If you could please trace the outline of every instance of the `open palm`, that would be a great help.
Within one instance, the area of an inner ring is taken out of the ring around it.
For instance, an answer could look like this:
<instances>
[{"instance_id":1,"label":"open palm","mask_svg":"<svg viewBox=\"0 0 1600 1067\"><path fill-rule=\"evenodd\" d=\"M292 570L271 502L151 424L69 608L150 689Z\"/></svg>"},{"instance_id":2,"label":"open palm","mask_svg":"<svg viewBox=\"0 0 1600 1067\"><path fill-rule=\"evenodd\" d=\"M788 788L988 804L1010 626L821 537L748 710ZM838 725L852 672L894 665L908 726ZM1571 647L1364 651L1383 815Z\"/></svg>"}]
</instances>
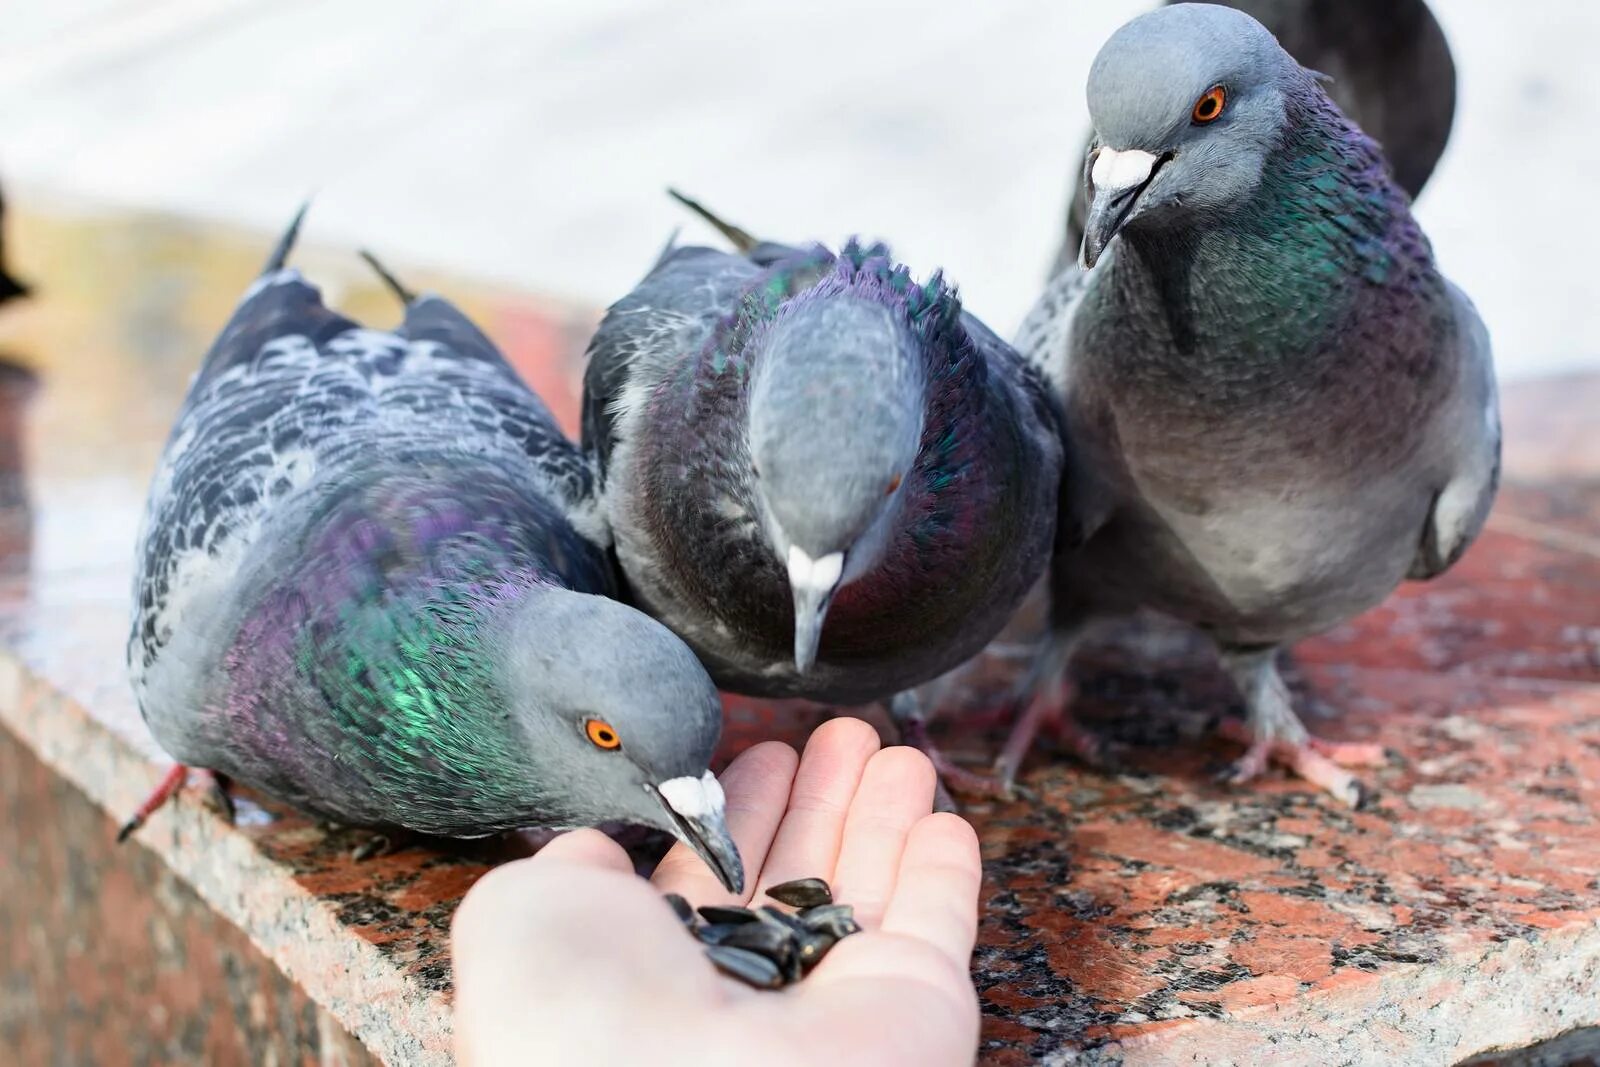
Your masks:
<instances>
[{"instance_id":1,"label":"open palm","mask_svg":"<svg viewBox=\"0 0 1600 1067\"><path fill-rule=\"evenodd\" d=\"M979 1006L966 969L975 934L980 865L975 834L961 818L931 813L936 777L926 757L906 747L880 750L876 732L858 720L838 719L818 728L800 759L782 743L761 744L738 757L723 775L731 831L739 846L753 891L744 898L730 896L691 851L675 845L648 884L635 876L625 852L598 832L580 831L559 837L532 859L500 867L476 885L457 914L453 935L457 975L456 1046L462 1064L561 1063L929 1065L970 1063L976 1050ZM803 981L778 993L755 991L717 973L660 895L677 891L695 904L762 902L765 887L808 875L826 878L840 902L853 905L864 932L842 940Z\"/></svg>"}]
</instances>

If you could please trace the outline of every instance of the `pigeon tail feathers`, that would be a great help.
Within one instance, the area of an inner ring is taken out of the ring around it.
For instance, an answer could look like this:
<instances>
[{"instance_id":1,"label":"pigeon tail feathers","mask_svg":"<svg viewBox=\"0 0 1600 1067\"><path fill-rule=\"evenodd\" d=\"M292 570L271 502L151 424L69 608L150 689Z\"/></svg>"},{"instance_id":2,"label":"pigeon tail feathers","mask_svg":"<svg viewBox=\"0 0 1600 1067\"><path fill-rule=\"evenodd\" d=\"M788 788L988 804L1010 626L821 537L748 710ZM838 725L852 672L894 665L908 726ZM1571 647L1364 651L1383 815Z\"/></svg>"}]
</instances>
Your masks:
<instances>
[{"instance_id":1,"label":"pigeon tail feathers","mask_svg":"<svg viewBox=\"0 0 1600 1067\"><path fill-rule=\"evenodd\" d=\"M713 227L735 246L740 253L750 253L762 242L743 229L722 219L696 200L669 186L667 192L669 196Z\"/></svg>"},{"instance_id":2,"label":"pigeon tail feathers","mask_svg":"<svg viewBox=\"0 0 1600 1067\"><path fill-rule=\"evenodd\" d=\"M358 255L371 267L381 280L400 301L404 307L409 308L418 298L416 293L403 285L391 271L369 250L360 249Z\"/></svg>"},{"instance_id":3,"label":"pigeon tail feathers","mask_svg":"<svg viewBox=\"0 0 1600 1067\"><path fill-rule=\"evenodd\" d=\"M272 275L284 269L289 255L297 240L304 219L309 209L311 201L308 197L300 206L283 235L269 256L261 272L262 276Z\"/></svg>"}]
</instances>

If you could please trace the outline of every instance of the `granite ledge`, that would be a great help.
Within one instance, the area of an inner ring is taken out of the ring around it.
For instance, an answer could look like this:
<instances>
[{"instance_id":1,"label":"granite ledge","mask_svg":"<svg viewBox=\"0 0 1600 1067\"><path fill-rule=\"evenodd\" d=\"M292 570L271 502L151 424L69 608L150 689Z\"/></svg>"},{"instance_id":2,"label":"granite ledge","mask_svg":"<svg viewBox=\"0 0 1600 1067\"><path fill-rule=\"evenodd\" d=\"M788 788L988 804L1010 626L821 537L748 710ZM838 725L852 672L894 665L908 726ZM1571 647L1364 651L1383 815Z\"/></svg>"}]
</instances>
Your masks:
<instances>
[{"instance_id":1,"label":"granite ledge","mask_svg":"<svg viewBox=\"0 0 1600 1067\"><path fill-rule=\"evenodd\" d=\"M263 854L249 837L203 805L186 798L168 806L141 831L135 846L149 849L240 931L383 1062L445 1066L452 1063L448 996L412 980L371 941L355 935L332 903L300 885L294 869ZM113 812L131 811L159 778L160 769L144 752L100 724L78 704L7 651L0 652L0 723L41 759L107 813L105 832L114 833Z\"/></svg>"},{"instance_id":2,"label":"granite ledge","mask_svg":"<svg viewBox=\"0 0 1600 1067\"><path fill-rule=\"evenodd\" d=\"M1276 1067L1324 1067L1328 1064L1451 1064L1466 1056L1504 1048L1508 1040L1519 1046L1553 1038L1600 1020L1600 924L1589 922L1554 931L1537 942L1508 940L1437 965L1405 965L1370 982L1350 981L1314 996L1256 1004L1231 1011L1227 1019L1186 1020L1160 1031L1126 1039L1093 1057L1061 1055L1060 1062L1118 1061L1160 1067L1205 1063L1272 1064ZM1470 992L1474 1010L1463 1013L1460 1000Z\"/></svg>"}]
</instances>

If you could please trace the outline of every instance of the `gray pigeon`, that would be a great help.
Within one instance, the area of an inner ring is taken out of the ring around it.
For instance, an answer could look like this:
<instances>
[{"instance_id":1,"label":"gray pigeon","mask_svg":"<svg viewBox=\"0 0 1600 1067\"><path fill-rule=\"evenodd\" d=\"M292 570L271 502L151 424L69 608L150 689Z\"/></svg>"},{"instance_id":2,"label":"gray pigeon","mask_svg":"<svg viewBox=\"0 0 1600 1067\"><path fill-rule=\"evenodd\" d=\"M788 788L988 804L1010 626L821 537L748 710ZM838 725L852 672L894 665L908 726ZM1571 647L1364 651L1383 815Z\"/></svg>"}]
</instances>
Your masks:
<instances>
[{"instance_id":1,"label":"gray pigeon","mask_svg":"<svg viewBox=\"0 0 1600 1067\"><path fill-rule=\"evenodd\" d=\"M689 202L743 249L737 255L702 247L669 247L638 287L610 308L591 344L585 384L584 440L599 464L618 557L635 602L687 640L725 690L850 705L887 699L946 671L980 650L1005 622L1049 561L1062 452L1057 414L1044 380L969 313L938 275L920 285L882 247L850 243L839 253L758 242ZM891 705L908 741L928 750L947 777L960 776L925 740L914 699L906 693Z\"/></svg>"},{"instance_id":2,"label":"gray pigeon","mask_svg":"<svg viewBox=\"0 0 1600 1067\"><path fill-rule=\"evenodd\" d=\"M1232 777L1248 780L1272 755L1350 801L1358 798L1358 782L1335 764L1339 757L1372 758L1371 746L1346 751L1309 736L1293 711L1274 660L1280 646L1330 628L1380 602L1405 578L1429 579L1451 566L1481 530L1497 487L1500 432L1488 334L1469 300L1445 278L1377 146L1341 113L1313 74L1300 67L1256 20L1227 7L1194 4L1161 8L1124 25L1101 50L1088 77L1088 103L1097 133L1085 169L1090 205L1082 253L1086 270L1067 269L1053 281L1023 327L1020 347L1052 376L1063 396L1070 462L1052 578L1055 641L1029 680L1037 699L1008 746L1002 771L1012 775L1032 731L1064 701L1063 673L1074 642L1090 620L1146 607L1158 610L1209 633L1245 699L1251 745Z\"/></svg>"},{"instance_id":3,"label":"gray pigeon","mask_svg":"<svg viewBox=\"0 0 1600 1067\"><path fill-rule=\"evenodd\" d=\"M368 329L332 311L285 261L298 219L201 364L153 483L139 551L129 662L139 705L157 740L183 765L222 773L316 815L342 823L467 838L518 828L625 822L667 829L695 849L731 891L742 885L740 858L726 828L722 789L706 767L722 725L719 694L688 648L663 627L617 600L590 466L486 337L446 300L406 294L404 324L392 333Z\"/></svg>"},{"instance_id":4,"label":"gray pigeon","mask_svg":"<svg viewBox=\"0 0 1600 1067\"><path fill-rule=\"evenodd\" d=\"M1232 0L1227 4L1259 20L1298 63L1329 78L1328 92L1336 104L1384 149L1397 183L1413 198L1419 194L1446 146L1453 120L1456 92L1455 67L1445 35L1424 0ZM1066 233L1055 270L1077 261L1087 207L1082 180L1074 180Z\"/></svg>"}]
</instances>

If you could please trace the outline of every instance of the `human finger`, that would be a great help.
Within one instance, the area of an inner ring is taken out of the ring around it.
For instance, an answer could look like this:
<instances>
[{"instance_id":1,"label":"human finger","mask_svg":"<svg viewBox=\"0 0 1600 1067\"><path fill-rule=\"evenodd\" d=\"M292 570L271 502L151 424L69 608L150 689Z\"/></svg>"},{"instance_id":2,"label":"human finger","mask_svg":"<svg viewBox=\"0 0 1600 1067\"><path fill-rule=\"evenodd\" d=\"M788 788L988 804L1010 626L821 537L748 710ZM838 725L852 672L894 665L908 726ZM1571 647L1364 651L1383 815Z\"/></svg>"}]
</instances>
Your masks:
<instances>
[{"instance_id":1,"label":"human finger","mask_svg":"<svg viewBox=\"0 0 1600 1067\"><path fill-rule=\"evenodd\" d=\"M800 759L781 822L757 882L758 894L768 886L801 877L832 878L846 819L867 762L881 746L875 729L859 719L843 717L827 721L813 732Z\"/></svg>"},{"instance_id":2,"label":"human finger","mask_svg":"<svg viewBox=\"0 0 1600 1067\"><path fill-rule=\"evenodd\" d=\"M899 746L881 750L869 759L847 815L832 884L836 898L853 906L857 918L865 927L879 924L897 879L908 837L913 827L931 812L938 777L927 756L909 747Z\"/></svg>"}]
</instances>

